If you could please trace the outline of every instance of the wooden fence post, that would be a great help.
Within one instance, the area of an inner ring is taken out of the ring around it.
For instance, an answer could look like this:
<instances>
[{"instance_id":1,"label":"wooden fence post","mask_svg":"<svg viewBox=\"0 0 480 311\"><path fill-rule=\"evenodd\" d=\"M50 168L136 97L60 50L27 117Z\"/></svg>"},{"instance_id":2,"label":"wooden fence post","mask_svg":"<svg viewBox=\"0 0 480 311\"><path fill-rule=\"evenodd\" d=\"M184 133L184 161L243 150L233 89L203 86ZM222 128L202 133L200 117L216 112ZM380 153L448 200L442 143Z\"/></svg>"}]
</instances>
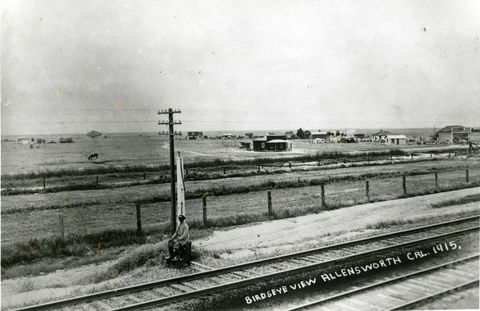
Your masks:
<instances>
[{"instance_id":1,"label":"wooden fence post","mask_svg":"<svg viewBox=\"0 0 480 311\"><path fill-rule=\"evenodd\" d=\"M366 193L367 201L370 202L370 198L369 191L370 190L369 187L369 180L366 180Z\"/></svg>"},{"instance_id":2,"label":"wooden fence post","mask_svg":"<svg viewBox=\"0 0 480 311\"><path fill-rule=\"evenodd\" d=\"M59 220L60 237L62 241L65 241L64 223L64 215L61 213L58 214Z\"/></svg>"},{"instance_id":3,"label":"wooden fence post","mask_svg":"<svg viewBox=\"0 0 480 311\"><path fill-rule=\"evenodd\" d=\"M137 229L137 235L142 235L143 231L142 233L141 215L141 207L140 203L135 203L136 211Z\"/></svg>"},{"instance_id":4,"label":"wooden fence post","mask_svg":"<svg viewBox=\"0 0 480 311\"><path fill-rule=\"evenodd\" d=\"M268 207L268 217L274 216L273 215L272 206L271 191L267 191Z\"/></svg>"},{"instance_id":5,"label":"wooden fence post","mask_svg":"<svg viewBox=\"0 0 480 311\"><path fill-rule=\"evenodd\" d=\"M437 191L439 189L438 178L438 173L436 172L434 173L435 177L435 187Z\"/></svg>"},{"instance_id":6,"label":"wooden fence post","mask_svg":"<svg viewBox=\"0 0 480 311\"><path fill-rule=\"evenodd\" d=\"M403 177L402 175L402 180L403 194L405 195L407 194L406 181L406 174L404 173Z\"/></svg>"},{"instance_id":7,"label":"wooden fence post","mask_svg":"<svg viewBox=\"0 0 480 311\"><path fill-rule=\"evenodd\" d=\"M203 209L202 207L203 213L203 223L204 227L206 227L208 226L207 213L207 197L205 195L202 197L203 203Z\"/></svg>"},{"instance_id":8,"label":"wooden fence post","mask_svg":"<svg viewBox=\"0 0 480 311\"><path fill-rule=\"evenodd\" d=\"M145 181L146 177L146 174L144 170L143 174L143 178Z\"/></svg>"},{"instance_id":9,"label":"wooden fence post","mask_svg":"<svg viewBox=\"0 0 480 311\"><path fill-rule=\"evenodd\" d=\"M465 173L465 177L467 184L469 181L469 169L466 169Z\"/></svg>"},{"instance_id":10,"label":"wooden fence post","mask_svg":"<svg viewBox=\"0 0 480 311\"><path fill-rule=\"evenodd\" d=\"M390 161L393 162L393 157L394 156L390 155Z\"/></svg>"},{"instance_id":11,"label":"wooden fence post","mask_svg":"<svg viewBox=\"0 0 480 311\"><path fill-rule=\"evenodd\" d=\"M98 186L99 182L99 177L97 174L96 179L96 186Z\"/></svg>"},{"instance_id":12,"label":"wooden fence post","mask_svg":"<svg viewBox=\"0 0 480 311\"><path fill-rule=\"evenodd\" d=\"M413 153L411 153L410 156L411 156L411 160L413 160Z\"/></svg>"},{"instance_id":13,"label":"wooden fence post","mask_svg":"<svg viewBox=\"0 0 480 311\"><path fill-rule=\"evenodd\" d=\"M321 207L322 209L326 209L325 194L325 188L323 182L321 185Z\"/></svg>"},{"instance_id":14,"label":"wooden fence post","mask_svg":"<svg viewBox=\"0 0 480 311\"><path fill-rule=\"evenodd\" d=\"M47 188L46 187L46 178L47 177L43 176L43 189Z\"/></svg>"},{"instance_id":15,"label":"wooden fence post","mask_svg":"<svg viewBox=\"0 0 480 311\"><path fill-rule=\"evenodd\" d=\"M224 176L226 173L226 169L227 168L223 167L223 172Z\"/></svg>"}]
</instances>

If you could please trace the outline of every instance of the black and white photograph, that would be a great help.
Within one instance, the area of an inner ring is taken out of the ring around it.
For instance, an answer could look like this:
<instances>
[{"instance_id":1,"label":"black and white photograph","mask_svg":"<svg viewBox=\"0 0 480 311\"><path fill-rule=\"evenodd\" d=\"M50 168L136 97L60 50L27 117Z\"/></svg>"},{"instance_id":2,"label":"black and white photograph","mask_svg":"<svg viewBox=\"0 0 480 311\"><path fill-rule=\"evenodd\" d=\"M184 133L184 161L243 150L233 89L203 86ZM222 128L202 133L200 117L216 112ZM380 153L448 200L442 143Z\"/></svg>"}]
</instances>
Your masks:
<instances>
[{"instance_id":1,"label":"black and white photograph","mask_svg":"<svg viewBox=\"0 0 480 311\"><path fill-rule=\"evenodd\" d=\"M480 186L480 1L476 0L104 0L6 0L1 2L1 148L1 310L249 310L323 310L327 311L414 310L479 310Z\"/></svg>"}]
</instances>

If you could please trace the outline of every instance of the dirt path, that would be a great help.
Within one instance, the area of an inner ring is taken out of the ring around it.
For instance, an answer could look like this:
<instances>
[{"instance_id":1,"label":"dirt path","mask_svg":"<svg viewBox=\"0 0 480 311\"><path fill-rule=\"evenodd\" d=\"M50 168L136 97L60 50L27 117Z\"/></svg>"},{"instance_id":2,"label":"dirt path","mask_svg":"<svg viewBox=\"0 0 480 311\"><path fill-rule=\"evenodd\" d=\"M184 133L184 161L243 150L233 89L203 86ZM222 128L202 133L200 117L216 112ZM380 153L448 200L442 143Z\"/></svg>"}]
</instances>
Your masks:
<instances>
[{"instance_id":1,"label":"dirt path","mask_svg":"<svg viewBox=\"0 0 480 311\"><path fill-rule=\"evenodd\" d=\"M309 241L309 239L323 235L335 235L339 233L364 229L368 226L384 221L401 220L420 218L435 217L441 215L455 214L467 211L479 211L479 203L475 202L461 205L438 208L431 208L432 203L458 198L473 194L480 194L480 187L474 188L396 200L359 205L320 213L292 218L241 226L231 230L217 230L208 238L197 242L199 246L212 251L222 251L228 248L229 253L233 250L246 255L252 251L260 249L265 251L269 248L277 248L282 245L291 245Z\"/></svg>"}]
</instances>

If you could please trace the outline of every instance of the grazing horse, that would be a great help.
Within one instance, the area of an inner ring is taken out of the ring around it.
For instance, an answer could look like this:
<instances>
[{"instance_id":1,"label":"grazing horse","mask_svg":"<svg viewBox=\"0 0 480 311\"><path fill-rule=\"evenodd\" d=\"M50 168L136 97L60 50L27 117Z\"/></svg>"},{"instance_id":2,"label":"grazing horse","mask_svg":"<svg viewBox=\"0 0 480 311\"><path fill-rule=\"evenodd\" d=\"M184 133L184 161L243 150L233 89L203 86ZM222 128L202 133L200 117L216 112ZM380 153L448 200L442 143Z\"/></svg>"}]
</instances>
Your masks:
<instances>
[{"instance_id":1,"label":"grazing horse","mask_svg":"<svg viewBox=\"0 0 480 311\"><path fill-rule=\"evenodd\" d=\"M93 153L88 156L88 160L98 159L98 155L97 153Z\"/></svg>"}]
</instances>

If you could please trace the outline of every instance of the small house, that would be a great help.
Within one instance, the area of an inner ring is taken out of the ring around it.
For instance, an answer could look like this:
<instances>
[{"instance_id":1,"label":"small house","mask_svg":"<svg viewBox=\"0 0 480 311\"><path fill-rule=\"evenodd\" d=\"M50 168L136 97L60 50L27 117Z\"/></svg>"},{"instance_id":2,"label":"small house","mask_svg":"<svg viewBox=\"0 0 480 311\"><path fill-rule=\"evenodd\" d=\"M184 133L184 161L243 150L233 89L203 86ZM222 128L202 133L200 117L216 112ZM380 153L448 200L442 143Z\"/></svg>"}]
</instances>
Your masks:
<instances>
[{"instance_id":1,"label":"small house","mask_svg":"<svg viewBox=\"0 0 480 311\"><path fill-rule=\"evenodd\" d=\"M436 133L437 137L437 141L440 143L448 143L450 144L455 143L459 143L468 141L470 134L470 129L463 126L457 125L453 125L451 126L447 126L441 129Z\"/></svg>"},{"instance_id":2,"label":"small house","mask_svg":"<svg viewBox=\"0 0 480 311\"><path fill-rule=\"evenodd\" d=\"M292 143L286 140L286 134L270 134L266 136L261 138L255 138L253 141L253 150L256 151L291 151L292 147Z\"/></svg>"},{"instance_id":3,"label":"small house","mask_svg":"<svg viewBox=\"0 0 480 311\"><path fill-rule=\"evenodd\" d=\"M389 145L406 145L408 140L406 136L404 135L387 135L387 137L385 139L385 143Z\"/></svg>"},{"instance_id":4,"label":"small house","mask_svg":"<svg viewBox=\"0 0 480 311\"><path fill-rule=\"evenodd\" d=\"M312 132L311 135L311 139L314 140L318 139L322 141L322 142L329 143L330 141L330 134L326 132Z\"/></svg>"},{"instance_id":5,"label":"small house","mask_svg":"<svg viewBox=\"0 0 480 311\"><path fill-rule=\"evenodd\" d=\"M192 132L187 132L187 139L190 140L194 140L198 139L203 138L203 132L199 131L190 131Z\"/></svg>"},{"instance_id":6,"label":"small house","mask_svg":"<svg viewBox=\"0 0 480 311\"><path fill-rule=\"evenodd\" d=\"M392 134L391 132L387 131L380 130L380 131L373 134L372 135L372 141L375 142L382 142L382 143L386 142L387 136Z\"/></svg>"}]
</instances>

